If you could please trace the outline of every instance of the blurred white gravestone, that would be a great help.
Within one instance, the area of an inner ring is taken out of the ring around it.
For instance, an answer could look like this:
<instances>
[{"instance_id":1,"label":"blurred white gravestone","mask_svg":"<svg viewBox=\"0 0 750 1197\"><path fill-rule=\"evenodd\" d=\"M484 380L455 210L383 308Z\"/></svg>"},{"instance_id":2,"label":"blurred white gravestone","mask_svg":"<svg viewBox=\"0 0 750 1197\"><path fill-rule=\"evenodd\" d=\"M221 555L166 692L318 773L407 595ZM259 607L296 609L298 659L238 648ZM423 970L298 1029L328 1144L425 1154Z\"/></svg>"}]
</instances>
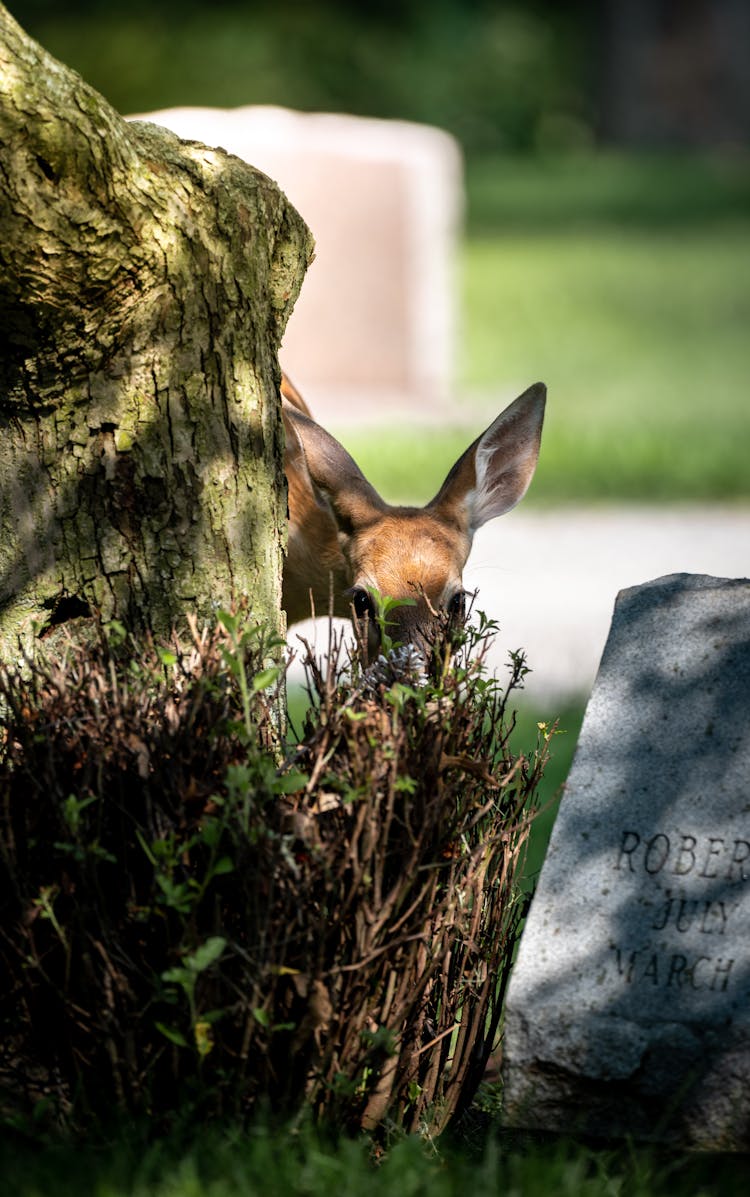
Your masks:
<instances>
[{"instance_id":1,"label":"blurred white gravestone","mask_svg":"<svg viewBox=\"0 0 750 1197\"><path fill-rule=\"evenodd\" d=\"M575 756L509 986L504 1049L505 1117L509 1125L609 1137L631 1136L708 1149L750 1149L750 582L679 573L621 592Z\"/></svg>"},{"instance_id":2,"label":"blurred white gravestone","mask_svg":"<svg viewBox=\"0 0 750 1197\"><path fill-rule=\"evenodd\" d=\"M463 202L462 164L457 142L442 130L417 124L329 114L307 114L278 108L249 106L234 109L174 108L129 118L156 122L185 139L220 147L254 165L276 181L306 221L316 240L316 257L309 270L282 344L281 362L323 423L330 409L345 417L347 401L371 407L374 417L406 407L437 406L446 401L452 382L456 319L454 264Z\"/></svg>"}]
</instances>

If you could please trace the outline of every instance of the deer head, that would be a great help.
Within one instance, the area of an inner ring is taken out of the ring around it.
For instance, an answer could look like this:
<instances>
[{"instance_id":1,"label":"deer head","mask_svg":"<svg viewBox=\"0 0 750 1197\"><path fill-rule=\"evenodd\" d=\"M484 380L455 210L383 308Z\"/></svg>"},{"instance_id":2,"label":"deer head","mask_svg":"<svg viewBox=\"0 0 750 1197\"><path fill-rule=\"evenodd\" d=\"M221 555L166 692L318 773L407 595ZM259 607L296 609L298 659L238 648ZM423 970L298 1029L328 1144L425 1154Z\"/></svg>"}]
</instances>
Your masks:
<instances>
[{"instance_id":1,"label":"deer head","mask_svg":"<svg viewBox=\"0 0 750 1197\"><path fill-rule=\"evenodd\" d=\"M391 639L425 649L440 615L463 619L465 600L461 576L477 528L514 507L525 494L533 475L539 453L546 389L537 383L506 408L457 460L435 497L424 507L394 506L384 502L340 443L314 421L300 395L287 379L282 379L283 413L286 435L285 469L288 485L290 523L287 556L283 579L283 601L290 624L311 615L311 602L317 614L327 614L333 596L333 614L354 619L365 626L370 653L378 652L379 642L372 591L406 602L389 613Z\"/></svg>"}]
</instances>

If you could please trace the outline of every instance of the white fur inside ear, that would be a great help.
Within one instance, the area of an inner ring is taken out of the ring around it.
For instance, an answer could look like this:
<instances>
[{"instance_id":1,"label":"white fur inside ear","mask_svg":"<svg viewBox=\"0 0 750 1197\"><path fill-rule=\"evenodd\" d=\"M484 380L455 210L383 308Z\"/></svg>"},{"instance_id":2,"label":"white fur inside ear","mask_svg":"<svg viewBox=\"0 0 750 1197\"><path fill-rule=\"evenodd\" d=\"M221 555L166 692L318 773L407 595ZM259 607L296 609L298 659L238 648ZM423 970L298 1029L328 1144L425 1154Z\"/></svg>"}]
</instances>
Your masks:
<instances>
[{"instance_id":1,"label":"white fur inside ear","mask_svg":"<svg viewBox=\"0 0 750 1197\"><path fill-rule=\"evenodd\" d=\"M475 458L476 486L466 495L472 533L490 520L507 512L522 498L529 483L518 493L508 485L507 470L493 470L494 459L499 456L498 446L484 446L480 441Z\"/></svg>"},{"instance_id":2,"label":"white fur inside ear","mask_svg":"<svg viewBox=\"0 0 750 1197\"><path fill-rule=\"evenodd\" d=\"M522 499L532 480L538 457L544 403L524 403L518 400L502 414L479 439L475 452L475 486L467 496L472 532L492 519L509 511Z\"/></svg>"}]
</instances>

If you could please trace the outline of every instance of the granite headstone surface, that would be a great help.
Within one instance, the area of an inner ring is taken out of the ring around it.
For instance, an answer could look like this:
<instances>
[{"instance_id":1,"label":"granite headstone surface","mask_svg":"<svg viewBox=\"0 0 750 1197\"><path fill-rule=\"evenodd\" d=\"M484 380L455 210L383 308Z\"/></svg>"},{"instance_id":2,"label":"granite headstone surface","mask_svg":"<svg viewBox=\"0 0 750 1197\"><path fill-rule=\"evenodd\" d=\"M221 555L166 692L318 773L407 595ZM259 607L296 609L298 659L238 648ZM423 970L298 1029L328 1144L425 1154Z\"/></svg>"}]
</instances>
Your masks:
<instances>
[{"instance_id":1,"label":"granite headstone surface","mask_svg":"<svg viewBox=\"0 0 750 1197\"><path fill-rule=\"evenodd\" d=\"M507 1125L608 1137L631 1136L712 1150L750 1150L750 582L679 573L621 592L538 887L524 931L507 998L504 1051L505 1117Z\"/></svg>"}]
</instances>

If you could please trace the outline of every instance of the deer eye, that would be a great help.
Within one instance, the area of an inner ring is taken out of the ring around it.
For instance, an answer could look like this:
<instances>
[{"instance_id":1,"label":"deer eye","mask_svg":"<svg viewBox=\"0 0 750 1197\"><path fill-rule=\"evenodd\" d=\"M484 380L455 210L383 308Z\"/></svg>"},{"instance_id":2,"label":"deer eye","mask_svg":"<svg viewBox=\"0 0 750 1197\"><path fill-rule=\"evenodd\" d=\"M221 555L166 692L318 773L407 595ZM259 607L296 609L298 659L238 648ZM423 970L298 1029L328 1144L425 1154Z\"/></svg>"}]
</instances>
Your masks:
<instances>
[{"instance_id":1,"label":"deer eye","mask_svg":"<svg viewBox=\"0 0 750 1197\"><path fill-rule=\"evenodd\" d=\"M374 618L374 609L371 597L368 592L360 588L356 588L351 592L352 604L357 618L362 619L367 617Z\"/></svg>"},{"instance_id":2,"label":"deer eye","mask_svg":"<svg viewBox=\"0 0 750 1197\"><path fill-rule=\"evenodd\" d=\"M464 620L466 616L466 595L465 591L459 589L450 599L448 605L448 611L449 617L453 620Z\"/></svg>"}]
</instances>

